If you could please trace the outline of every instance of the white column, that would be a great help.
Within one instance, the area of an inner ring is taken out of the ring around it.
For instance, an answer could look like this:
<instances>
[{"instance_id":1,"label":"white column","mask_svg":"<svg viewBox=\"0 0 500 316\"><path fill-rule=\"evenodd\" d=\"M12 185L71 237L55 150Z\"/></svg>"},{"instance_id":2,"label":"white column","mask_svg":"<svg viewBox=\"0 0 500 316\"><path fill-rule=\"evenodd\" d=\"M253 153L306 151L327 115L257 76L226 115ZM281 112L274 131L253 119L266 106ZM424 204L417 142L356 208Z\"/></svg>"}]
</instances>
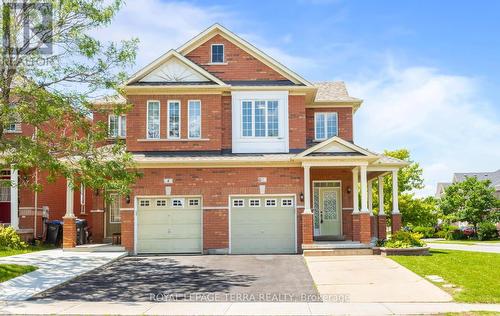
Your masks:
<instances>
[{"instance_id":1,"label":"white column","mask_svg":"<svg viewBox=\"0 0 500 316\"><path fill-rule=\"evenodd\" d=\"M367 198L367 167L368 166L364 165L360 167L361 188L361 210L359 210L363 213L368 213L369 211L367 205L368 207Z\"/></svg>"},{"instance_id":2,"label":"white column","mask_svg":"<svg viewBox=\"0 0 500 316\"><path fill-rule=\"evenodd\" d=\"M310 214L312 213L311 208L311 204L310 195L311 197L310 190L310 166L304 166L304 213L306 214Z\"/></svg>"},{"instance_id":3,"label":"white column","mask_svg":"<svg viewBox=\"0 0 500 316\"><path fill-rule=\"evenodd\" d=\"M378 179L378 185L379 203L379 215L385 215L384 206L384 194L383 190L384 186L383 176L379 176Z\"/></svg>"},{"instance_id":4,"label":"white column","mask_svg":"<svg viewBox=\"0 0 500 316\"><path fill-rule=\"evenodd\" d=\"M358 189L358 168L356 167L352 169L353 177L352 193L353 195L353 213L359 213L359 208Z\"/></svg>"},{"instance_id":5,"label":"white column","mask_svg":"<svg viewBox=\"0 0 500 316\"><path fill-rule=\"evenodd\" d=\"M393 170L392 173L392 189L393 197L392 195L393 202L393 206L392 213L395 214L399 214L398 197L398 170Z\"/></svg>"},{"instance_id":6,"label":"white column","mask_svg":"<svg viewBox=\"0 0 500 316\"><path fill-rule=\"evenodd\" d=\"M10 174L10 180L11 184L10 193L10 203L11 201L10 208L10 225L16 230L20 229L19 228L18 205L18 170L16 169L11 169Z\"/></svg>"},{"instance_id":7,"label":"white column","mask_svg":"<svg viewBox=\"0 0 500 316\"><path fill-rule=\"evenodd\" d=\"M67 181L66 200L66 212L64 217L67 218L73 218L75 217L73 207L74 209L74 192L73 187L71 181L68 177Z\"/></svg>"},{"instance_id":8,"label":"white column","mask_svg":"<svg viewBox=\"0 0 500 316\"><path fill-rule=\"evenodd\" d=\"M368 192L367 191L368 196L368 208L371 216L373 216L373 193L372 186L373 180L369 180L371 181L368 181L368 188L367 186Z\"/></svg>"}]
</instances>

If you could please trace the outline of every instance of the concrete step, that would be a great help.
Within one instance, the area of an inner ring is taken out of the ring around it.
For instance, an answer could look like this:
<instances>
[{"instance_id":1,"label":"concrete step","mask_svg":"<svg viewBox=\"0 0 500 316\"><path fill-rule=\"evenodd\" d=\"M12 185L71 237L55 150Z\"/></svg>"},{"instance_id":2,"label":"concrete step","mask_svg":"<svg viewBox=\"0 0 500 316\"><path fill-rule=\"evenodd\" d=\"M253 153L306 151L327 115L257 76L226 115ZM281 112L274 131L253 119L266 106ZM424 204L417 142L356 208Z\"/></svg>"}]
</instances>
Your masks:
<instances>
[{"instance_id":1,"label":"concrete step","mask_svg":"<svg viewBox=\"0 0 500 316\"><path fill-rule=\"evenodd\" d=\"M65 251L74 252L122 252L126 251L124 247L120 245L104 244L88 244L84 245L79 245L73 248L67 249L65 249Z\"/></svg>"},{"instance_id":2,"label":"concrete step","mask_svg":"<svg viewBox=\"0 0 500 316\"><path fill-rule=\"evenodd\" d=\"M338 249L309 249L303 250L303 256L342 256L363 255L373 255L373 250L371 249L342 249L336 248Z\"/></svg>"}]
</instances>

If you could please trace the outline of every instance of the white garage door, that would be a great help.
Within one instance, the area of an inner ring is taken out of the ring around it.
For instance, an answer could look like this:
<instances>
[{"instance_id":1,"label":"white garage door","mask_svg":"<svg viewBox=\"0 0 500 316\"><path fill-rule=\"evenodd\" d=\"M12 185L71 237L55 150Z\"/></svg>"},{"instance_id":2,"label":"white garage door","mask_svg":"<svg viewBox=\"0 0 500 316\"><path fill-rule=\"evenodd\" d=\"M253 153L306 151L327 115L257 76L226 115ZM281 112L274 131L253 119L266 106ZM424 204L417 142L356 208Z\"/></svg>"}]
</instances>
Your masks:
<instances>
[{"instance_id":1,"label":"white garage door","mask_svg":"<svg viewBox=\"0 0 500 316\"><path fill-rule=\"evenodd\" d=\"M254 197L231 197L230 201L231 209L230 219L231 223L231 254L255 254L278 253L296 253L296 221L295 202L293 196L256 196Z\"/></svg>"},{"instance_id":2,"label":"white garage door","mask_svg":"<svg viewBox=\"0 0 500 316\"><path fill-rule=\"evenodd\" d=\"M167 197L163 198L144 198L138 199L137 226L137 253L198 253L202 252L201 230L202 215L201 210L201 198L197 197Z\"/></svg>"}]
</instances>

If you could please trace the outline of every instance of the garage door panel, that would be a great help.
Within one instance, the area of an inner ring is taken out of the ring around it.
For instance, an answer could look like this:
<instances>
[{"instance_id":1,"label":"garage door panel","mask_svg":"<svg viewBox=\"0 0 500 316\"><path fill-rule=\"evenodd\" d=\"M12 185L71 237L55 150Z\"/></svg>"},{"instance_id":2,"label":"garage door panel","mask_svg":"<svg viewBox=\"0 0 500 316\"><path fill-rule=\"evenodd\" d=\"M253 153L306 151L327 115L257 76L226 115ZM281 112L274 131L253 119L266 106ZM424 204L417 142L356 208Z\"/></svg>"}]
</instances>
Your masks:
<instances>
[{"instance_id":1,"label":"garage door panel","mask_svg":"<svg viewBox=\"0 0 500 316\"><path fill-rule=\"evenodd\" d=\"M168 251L168 253L193 253L200 252L201 243L200 239L177 239L159 238L154 239L144 239L138 242L138 248L143 249L142 253L166 253L166 248Z\"/></svg>"}]
</instances>

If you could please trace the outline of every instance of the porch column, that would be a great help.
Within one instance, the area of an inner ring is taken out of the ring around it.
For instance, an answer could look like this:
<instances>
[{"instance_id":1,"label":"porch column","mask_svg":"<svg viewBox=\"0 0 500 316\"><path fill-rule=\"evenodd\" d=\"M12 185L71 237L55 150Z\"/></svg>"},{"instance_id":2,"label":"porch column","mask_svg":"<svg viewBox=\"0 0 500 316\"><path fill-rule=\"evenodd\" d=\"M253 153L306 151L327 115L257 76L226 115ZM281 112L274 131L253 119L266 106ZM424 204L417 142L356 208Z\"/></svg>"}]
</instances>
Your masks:
<instances>
[{"instance_id":1,"label":"porch column","mask_svg":"<svg viewBox=\"0 0 500 316\"><path fill-rule=\"evenodd\" d=\"M365 165L360 166L361 190L361 208L359 216L359 242L367 244L372 241L372 229L370 212L368 208L368 197L367 174L367 166Z\"/></svg>"},{"instance_id":2,"label":"porch column","mask_svg":"<svg viewBox=\"0 0 500 316\"><path fill-rule=\"evenodd\" d=\"M10 172L10 180L11 184L10 191L11 198L10 199L10 225L16 230L20 229L19 228L18 203L18 170L16 169L11 169Z\"/></svg>"},{"instance_id":3,"label":"porch column","mask_svg":"<svg viewBox=\"0 0 500 316\"><path fill-rule=\"evenodd\" d=\"M359 200L358 193L359 195L358 188L358 167L356 167L352 169L353 177L353 186L352 190L353 194L353 213L359 213Z\"/></svg>"},{"instance_id":4,"label":"porch column","mask_svg":"<svg viewBox=\"0 0 500 316\"><path fill-rule=\"evenodd\" d=\"M391 231L393 234L401 229L402 224L401 215L399 210L398 201L398 171L397 169L392 171L392 195L393 203L392 212Z\"/></svg>"},{"instance_id":5,"label":"porch column","mask_svg":"<svg viewBox=\"0 0 500 316\"><path fill-rule=\"evenodd\" d=\"M368 209L370 213L371 216L373 216L373 192L372 188L373 180L369 180L368 182L367 191L368 189L367 195L368 193Z\"/></svg>"},{"instance_id":6,"label":"porch column","mask_svg":"<svg viewBox=\"0 0 500 316\"><path fill-rule=\"evenodd\" d=\"M301 215L302 225L302 244L313 244L313 238L314 234L313 229L313 214L311 210L311 204L310 181L310 166L303 166L304 170L304 211Z\"/></svg>"},{"instance_id":7,"label":"porch column","mask_svg":"<svg viewBox=\"0 0 500 316\"><path fill-rule=\"evenodd\" d=\"M367 192L368 194L367 187L367 166L364 165L360 167L361 187L361 213L369 213L368 207Z\"/></svg>"},{"instance_id":8,"label":"porch column","mask_svg":"<svg viewBox=\"0 0 500 316\"><path fill-rule=\"evenodd\" d=\"M386 239L387 223L387 221L384 209L384 177L379 175L378 180L378 186L379 210L377 222L378 224L377 230L378 238L379 240L383 240Z\"/></svg>"},{"instance_id":9,"label":"porch column","mask_svg":"<svg viewBox=\"0 0 500 316\"><path fill-rule=\"evenodd\" d=\"M307 214L312 214L311 208L310 189L310 166L304 166L304 213Z\"/></svg>"},{"instance_id":10,"label":"porch column","mask_svg":"<svg viewBox=\"0 0 500 316\"><path fill-rule=\"evenodd\" d=\"M72 248L76 246L76 219L73 208L74 208L74 192L72 182L70 178L67 179L66 200L66 212L63 218L63 249L68 248Z\"/></svg>"}]
</instances>

